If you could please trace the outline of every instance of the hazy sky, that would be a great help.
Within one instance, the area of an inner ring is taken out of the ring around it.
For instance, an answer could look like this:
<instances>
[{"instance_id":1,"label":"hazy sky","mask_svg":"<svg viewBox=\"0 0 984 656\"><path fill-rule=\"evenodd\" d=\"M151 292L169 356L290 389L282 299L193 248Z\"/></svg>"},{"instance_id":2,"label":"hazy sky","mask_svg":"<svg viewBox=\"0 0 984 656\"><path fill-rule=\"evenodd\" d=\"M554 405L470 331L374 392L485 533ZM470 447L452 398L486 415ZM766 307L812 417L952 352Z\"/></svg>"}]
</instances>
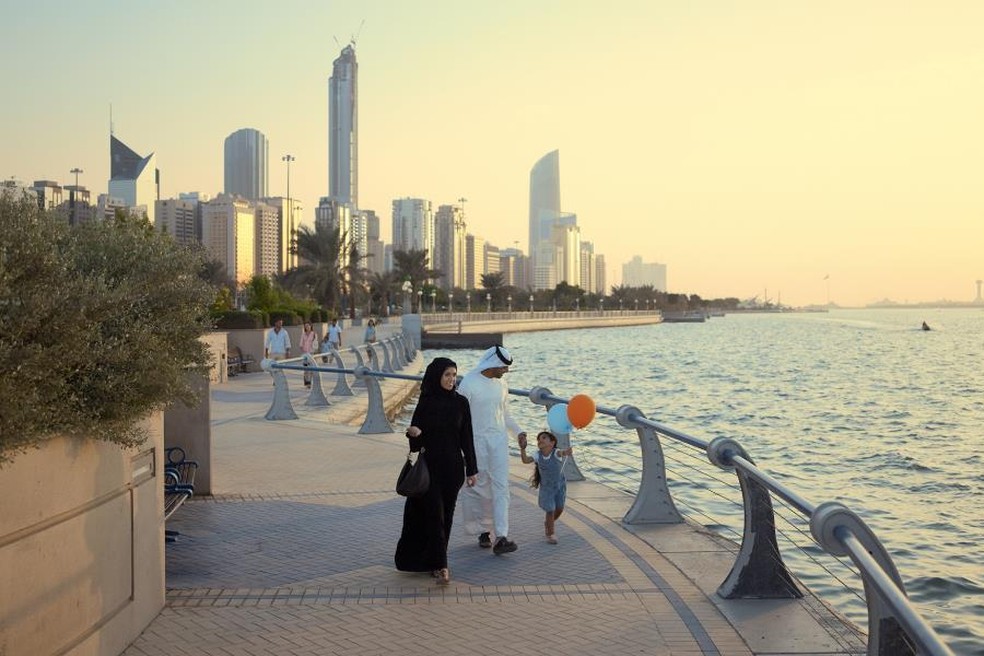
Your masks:
<instances>
[{"instance_id":1,"label":"hazy sky","mask_svg":"<svg viewBox=\"0 0 984 656\"><path fill-rule=\"evenodd\" d=\"M794 305L826 302L858 305L888 297L898 301L974 300L976 279L984 277L984 5L980 0L723 1L441 0L294 0L44 1L0 0L3 99L0 103L0 179L73 181L69 169L84 168L80 182L98 194L109 186L109 104L118 137L141 154L156 152L166 198L188 190L216 194L223 189L223 139L238 128L255 127L271 142L270 194L285 194L283 154L292 153L291 195L303 199L307 223L327 188L327 83L333 59L356 32L359 67L360 206L378 212L388 242L392 199L416 195L444 205L465 196L468 230L500 246L527 249L529 170L544 153L560 149L562 207L577 214L582 235L607 257L610 283L620 282L622 264L635 255L667 264L670 290L711 297L768 295Z\"/></svg>"}]
</instances>

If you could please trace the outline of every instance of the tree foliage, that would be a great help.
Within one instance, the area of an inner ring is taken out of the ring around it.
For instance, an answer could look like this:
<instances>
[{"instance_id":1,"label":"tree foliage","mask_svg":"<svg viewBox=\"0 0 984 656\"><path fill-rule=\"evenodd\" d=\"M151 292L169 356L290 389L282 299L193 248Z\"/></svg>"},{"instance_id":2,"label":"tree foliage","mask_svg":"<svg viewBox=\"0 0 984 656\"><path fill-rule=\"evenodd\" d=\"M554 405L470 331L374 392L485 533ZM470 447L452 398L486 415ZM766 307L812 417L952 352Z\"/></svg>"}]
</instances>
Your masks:
<instances>
[{"instance_id":1,"label":"tree foliage","mask_svg":"<svg viewBox=\"0 0 984 656\"><path fill-rule=\"evenodd\" d=\"M42 213L33 200L4 192L0 199L0 404L0 464L11 459L14 454L56 434L94 437L130 446L143 440L136 423L151 411L160 410L176 399L195 402L187 375L189 370L205 371L209 354L199 338L209 327L209 308L216 290L200 277L206 264L201 252L180 246L142 221L133 219L90 222L71 228L54 215Z\"/></svg>"}]
</instances>

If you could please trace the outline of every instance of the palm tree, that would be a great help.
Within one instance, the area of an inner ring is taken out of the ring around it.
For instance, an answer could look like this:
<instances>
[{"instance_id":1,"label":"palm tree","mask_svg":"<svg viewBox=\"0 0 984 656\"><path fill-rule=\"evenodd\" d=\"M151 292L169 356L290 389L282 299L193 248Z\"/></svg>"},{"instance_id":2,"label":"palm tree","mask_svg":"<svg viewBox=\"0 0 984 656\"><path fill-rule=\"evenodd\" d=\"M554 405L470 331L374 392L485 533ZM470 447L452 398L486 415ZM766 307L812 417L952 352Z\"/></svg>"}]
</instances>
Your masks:
<instances>
[{"instance_id":1,"label":"palm tree","mask_svg":"<svg viewBox=\"0 0 984 656\"><path fill-rule=\"evenodd\" d=\"M388 314L388 309L392 303L392 299L399 293L400 279L396 272L391 271L383 273L370 273L367 280L367 284L370 295L370 299L376 303L378 307L386 308L385 314Z\"/></svg>"},{"instance_id":2,"label":"palm tree","mask_svg":"<svg viewBox=\"0 0 984 656\"><path fill-rule=\"evenodd\" d=\"M360 265L369 256L360 254L353 240L348 240L347 235L342 235L341 240L343 246L341 260L346 263L342 270L342 293L348 296L348 305L349 317L354 319L357 305L361 302L360 298L365 291L365 284L369 271Z\"/></svg>"},{"instance_id":3,"label":"palm tree","mask_svg":"<svg viewBox=\"0 0 984 656\"><path fill-rule=\"evenodd\" d=\"M500 289L504 287L504 274L501 272L493 272L495 273L481 274L481 282L483 289L495 296Z\"/></svg>"},{"instance_id":4,"label":"palm tree","mask_svg":"<svg viewBox=\"0 0 984 656\"><path fill-rule=\"evenodd\" d=\"M429 268L427 250L409 250L407 251L393 251L393 257L394 269L400 281L409 281L415 290L422 290L424 282L445 276L442 271Z\"/></svg>"},{"instance_id":5,"label":"palm tree","mask_svg":"<svg viewBox=\"0 0 984 656\"><path fill-rule=\"evenodd\" d=\"M342 270L340 265L343 241L339 229L332 229L322 224L317 224L313 230L309 226L303 225L297 231L295 249L303 264L287 272L284 277L286 284L295 289L304 290L325 308L337 310L341 296Z\"/></svg>"}]
</instances>

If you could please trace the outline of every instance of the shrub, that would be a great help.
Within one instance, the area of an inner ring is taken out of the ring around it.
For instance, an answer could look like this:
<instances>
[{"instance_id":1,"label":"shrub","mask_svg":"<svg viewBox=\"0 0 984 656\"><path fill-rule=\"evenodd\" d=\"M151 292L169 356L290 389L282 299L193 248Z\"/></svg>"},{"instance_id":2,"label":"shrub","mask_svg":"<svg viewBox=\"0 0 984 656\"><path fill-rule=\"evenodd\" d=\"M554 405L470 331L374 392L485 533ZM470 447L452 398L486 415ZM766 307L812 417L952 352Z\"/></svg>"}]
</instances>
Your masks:
<instances>
[{"instance_id":1,"label":"shrub","mask_svg":"<svg viewBox=\"0 0 984 656\"><path fill-rule=\"evenodd\" d=\"M203 265L200 253L180 246L141 220L123 219L87 223L75 228L42 211L26 195L17 200L8 190L0 195L0 401L0 464L11 460L14 454L57 434L95 437L128 446L143 441L135 422L176 400L196 402L187 374L189 369L204 372L208 364L208 351L199 338L209 326L209 309L215 290L197 275Z\"/></svg>"},{"instance_id":2,"label":"shrub","mask_svg":"<svg viewBox=\"0 0 984 656\"><path fill-rule=\"evenodd\" d=\"M216 327L222 329L247 329L264 328L268 325L267 316L265 313L258 311L245 311L231 310L223 313L216 321Z\"/></svg>"},{"instance_id":3,"label":"shrub","mask_svg":"<svg viewBox=\"0 0 984 656\"><path fill-rule=\"evenodd\" d=\"M278 319L283 321L284 326L300 325L303 324L303 318L292 310L283 308L278 308L270 311L268 325L273 325Z\"/></svg>"}]
</instances>

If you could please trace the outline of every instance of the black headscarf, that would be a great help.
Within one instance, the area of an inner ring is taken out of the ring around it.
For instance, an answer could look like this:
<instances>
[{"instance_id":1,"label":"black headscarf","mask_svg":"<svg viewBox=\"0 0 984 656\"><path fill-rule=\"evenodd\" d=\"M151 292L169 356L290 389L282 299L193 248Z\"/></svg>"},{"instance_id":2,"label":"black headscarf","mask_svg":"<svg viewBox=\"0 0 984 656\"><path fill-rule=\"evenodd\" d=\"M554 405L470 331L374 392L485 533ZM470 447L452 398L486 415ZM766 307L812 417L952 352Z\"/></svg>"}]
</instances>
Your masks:
<instances>
[{"instance_id":1,"label":"black headscarf","mask_svg":"<svg viewBox=\"0 0 984 656\"><path fill-rule=\"evenodd\" d=\"M454 390L447 390L442 387L440 383L445 370L450 367L457 368L456 363L448 358L442 357L436 357L427 367L421 385L421 391L420 396L437 395L443 394L448 395L453 394Z\"/></svg>"}]
</instances>

